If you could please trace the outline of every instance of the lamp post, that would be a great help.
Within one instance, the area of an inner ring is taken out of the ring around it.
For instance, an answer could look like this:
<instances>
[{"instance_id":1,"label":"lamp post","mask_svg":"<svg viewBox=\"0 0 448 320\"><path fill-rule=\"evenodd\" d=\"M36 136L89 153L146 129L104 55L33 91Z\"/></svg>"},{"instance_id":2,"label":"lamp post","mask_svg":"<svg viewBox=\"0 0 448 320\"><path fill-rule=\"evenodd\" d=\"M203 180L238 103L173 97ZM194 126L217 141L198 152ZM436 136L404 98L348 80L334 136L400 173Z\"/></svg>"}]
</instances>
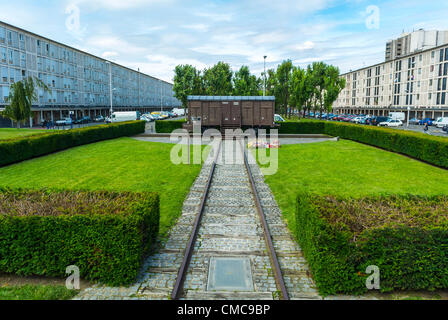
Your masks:
<instances>
[{"instance_id":1,"label":"lamp post","mask_svg":"<svg viewBox=\"0 0 448 320\"><path fill-rule=\"evenodd\" d=\"M264 97L266 94L266 60L267 56L264 56L264 80L263 95Z\"/></svg>"}]
</instances>

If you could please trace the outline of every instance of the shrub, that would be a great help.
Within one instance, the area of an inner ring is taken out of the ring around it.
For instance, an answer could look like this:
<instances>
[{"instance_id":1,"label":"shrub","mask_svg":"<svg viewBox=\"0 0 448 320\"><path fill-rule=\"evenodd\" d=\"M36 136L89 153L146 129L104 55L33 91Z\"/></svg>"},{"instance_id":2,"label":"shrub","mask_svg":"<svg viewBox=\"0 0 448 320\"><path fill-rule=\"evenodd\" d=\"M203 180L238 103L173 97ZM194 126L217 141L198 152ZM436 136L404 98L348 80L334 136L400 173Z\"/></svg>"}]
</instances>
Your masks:
<instances>
[{"instance_id":1,"label":"shrub","mask_svg":"<svg viewBox=\"0 0 448 320\"><path fill-rule=\"evenodd\" d=\"M366 126L348 123L337 122L329 121L303 120L298 122L284 122L280 124L279 133L298 134L325 134L382 148L386 150L403 154L425 162L445 168L448 168L448 138L432 136L417 132L370 126Z\"/></svg>"},{"instance_id":2,"label":"shrub","mask_svg":"<svg viewBox=\"0 0 448 320\"><path fill-rule=\"evenodd\" d=\"M302 120L293 122L295 121L288 122L290 121L280 123L279 134L322 134L324 131L324 123L320 121L306 120Z\"/></svg>"},{"instance_id":3,"label":"shrub","mask_svg":"<svg viewBox=\"0 0 448 320\"><path fill-rule=\"evenodd\" d=\"M306 194L299 194L296 216L297 224L297 239L310 266L315 282L321 294L326 295L341 293L346 294L361 294L367 291L365 284L367 266L376 265L380 268L381 291L385 292L395 290L448 289L448 213L447 209L448 197L444 196L429 198L413 196L397 196L357 199L342 199L331 197L311 197Z\"/></svg>"},{"instance_id":4,"label":"shrub","mask_svg":"<svg viewBox=\"0 0 448 320\"><path fill-rule=\"evenodd\" d=\"M46 190L40 191L12 190L0 190L0 272L11 273L26 276L37 275L41 276L64 277L67 266L74 265L79 267L81 277L88 280L98 281L111 285L124 285L132 283L136 279L144 257L149 251L159 229L159 196L153 193L129 193L57 191Z\"/></svg>"},{"instance_id":5,"label":"shrub","mask_svg":"<svg viewBox=\"0 0 448 320\"><path fill-rule=\"evenodd\" d=\"M157 133L171 133L175 130L183 128L183 124L187 122L184 120L159 120L155 122L155 128Z\"/></svg>"},{"instance_id":6,"label":"shrub","mask_svg":"<svg viewBox=\"0 0 448 320\"><path fill-rule=\"evenodd\" d=\"M0 141L0 166L3 166L33 158L69 148L100 141L119 137L136 135L145 131L145 121L132 121L134 122L114 123L116 124L94 126L64 131L59 131L31 136Z\"/></svg>"}]
</instances>

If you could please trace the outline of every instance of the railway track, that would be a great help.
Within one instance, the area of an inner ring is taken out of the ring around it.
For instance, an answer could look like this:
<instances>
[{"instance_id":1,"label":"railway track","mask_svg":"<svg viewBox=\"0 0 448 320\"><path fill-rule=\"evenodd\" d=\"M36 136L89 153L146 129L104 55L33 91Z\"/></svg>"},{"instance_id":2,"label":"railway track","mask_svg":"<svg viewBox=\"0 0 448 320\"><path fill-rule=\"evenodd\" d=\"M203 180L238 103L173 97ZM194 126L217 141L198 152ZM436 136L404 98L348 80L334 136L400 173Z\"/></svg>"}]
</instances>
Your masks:
<instances>
[{"instance_id":1,"label":"railway track","mask_svg":"<svg viewBox=\"0 0 448 320\"><path fill-rule=\"evenodd\" d=\"M177 276L171 296L173 300L184 298L200 299L204 298L215 299L270 299L274 298L290 300L280 265L265 216L244 144L244 140L233 141L224 140L219 146L210 170L206 186L186 249ZM227 272L235 272L245 284L240 289L237 284L233 283L226 289L226 283L219 283L219 279ZM222 266L235 264L224 272L218 265L219 261L223 261ZM226 164L230 155L237 164ZM188 279L188 287L185 291L186 281ZM194 283L201 283L196 289ZM232 152L228 149L233 143Z\"/></svg>"}]
</instances>

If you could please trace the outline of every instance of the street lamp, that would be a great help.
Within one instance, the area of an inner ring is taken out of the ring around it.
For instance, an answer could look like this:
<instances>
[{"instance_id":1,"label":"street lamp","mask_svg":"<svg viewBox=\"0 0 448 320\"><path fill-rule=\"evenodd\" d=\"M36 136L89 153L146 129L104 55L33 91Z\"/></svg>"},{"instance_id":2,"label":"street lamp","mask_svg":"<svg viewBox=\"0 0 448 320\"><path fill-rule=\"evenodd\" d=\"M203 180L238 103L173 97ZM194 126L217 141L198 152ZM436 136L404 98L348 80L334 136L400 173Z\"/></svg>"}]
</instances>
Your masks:
<instances>
[{"instance_id":1,"label":"street lamp","mask_svg":"<svg viewBox=\"0 0 448 320\"><path fill-rule=\"evenodd\" d=\"M266 94L266 60L267 56L264 56L264 81L263 96L267 95Z\"/></svg>"}]
</instances>

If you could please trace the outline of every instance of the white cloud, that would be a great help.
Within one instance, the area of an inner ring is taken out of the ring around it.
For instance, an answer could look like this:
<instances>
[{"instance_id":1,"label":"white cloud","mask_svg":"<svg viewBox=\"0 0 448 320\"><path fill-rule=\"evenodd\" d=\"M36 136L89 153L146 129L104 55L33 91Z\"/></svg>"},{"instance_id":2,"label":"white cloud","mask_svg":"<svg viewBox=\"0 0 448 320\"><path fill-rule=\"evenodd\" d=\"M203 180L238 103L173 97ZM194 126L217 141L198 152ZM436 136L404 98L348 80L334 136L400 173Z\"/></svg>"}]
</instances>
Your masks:
<instances>
[{"instance_id":1,"label":"white cloud","mask_svg":"<svg viewBox=\"0 0 448 320\"><path fill-rule=\"evenodd\" d=\"M194 24L192 25L183 25L182 28L187 29L203 32L205 32L209 30L209 26L204 24Z\"/></svg>"},{"instance_id":2,"label":"white cloud","mask_svg":"<svg viewBox=\"0 0 448 320\"><path fill-rule=\"evenodd\" d=\"M165 3L170 0L69 0L69 3L82 6L83 5L91 7L89 8L99 9L120 10L141 7L152 5Z\"/></svg>"}]
</instances>

